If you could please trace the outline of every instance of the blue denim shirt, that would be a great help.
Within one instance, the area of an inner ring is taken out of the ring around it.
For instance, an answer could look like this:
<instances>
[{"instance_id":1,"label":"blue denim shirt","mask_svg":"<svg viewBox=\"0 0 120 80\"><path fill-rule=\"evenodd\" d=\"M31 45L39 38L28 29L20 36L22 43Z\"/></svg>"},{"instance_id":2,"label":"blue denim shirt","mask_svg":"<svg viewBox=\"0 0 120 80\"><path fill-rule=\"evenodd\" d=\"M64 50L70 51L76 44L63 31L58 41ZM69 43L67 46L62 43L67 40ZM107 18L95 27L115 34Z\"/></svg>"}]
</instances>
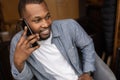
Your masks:
<instances>
[{"instance_id":1,"label":"blue denim shirt","mask_svg":"<svg viewBox=\"0 0 120 80\"><path fill-rule=\"evenodd\" d=\"M51 42L55 44L61 53L67 61L73 68L78 76L80 76L83 72L94 71L95 69L94 62L95 64L95 51L93 42L91 38L83 29L77 22L71 19L67 19L63 20L59 20L53 21L52 26L51 26L53 37L52 35L52 40ZM38 79L36 80L56 80L52 75L47 73L42 66L42 64L37 60L33 54L35 53L33 52L30 56L25 63L24 68L20 74L16 68L15 69L13 58L16 45L23 31L22 31L18 33L13 37L13 38L11 42L10 51L10 55L11 71L14 78L18 80L32 80L33 75L34 76ZM78 47L81 51L80 55L82 55L82 59L79 59L79 57L77 49Z\"/></svg>"}]
</instances>

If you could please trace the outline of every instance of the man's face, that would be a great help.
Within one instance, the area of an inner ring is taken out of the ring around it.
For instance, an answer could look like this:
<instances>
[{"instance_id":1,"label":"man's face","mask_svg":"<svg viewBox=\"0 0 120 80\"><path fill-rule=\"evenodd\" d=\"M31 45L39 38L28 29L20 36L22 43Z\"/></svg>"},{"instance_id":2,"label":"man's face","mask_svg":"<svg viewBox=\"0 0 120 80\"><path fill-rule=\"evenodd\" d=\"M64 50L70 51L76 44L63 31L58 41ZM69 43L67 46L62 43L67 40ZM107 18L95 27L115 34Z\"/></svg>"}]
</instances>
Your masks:
<instances>
[{"instance_id":1,"label":"man's face","mask_svg":"<svg viewBox=\"0 0 120 80\"><path fill-rule=\"evenodd\" d=\"M27 4L25 7L25 12L23 12L23 16L27 21L34 33L38 33L40 37L41 40L45 40L45 39L49 38L51 30L50 26L51 28L52 19L51 21L51 16L49 12L48 8L44 2L43 2L39 4Z\"/></svg>"}]
</instances>

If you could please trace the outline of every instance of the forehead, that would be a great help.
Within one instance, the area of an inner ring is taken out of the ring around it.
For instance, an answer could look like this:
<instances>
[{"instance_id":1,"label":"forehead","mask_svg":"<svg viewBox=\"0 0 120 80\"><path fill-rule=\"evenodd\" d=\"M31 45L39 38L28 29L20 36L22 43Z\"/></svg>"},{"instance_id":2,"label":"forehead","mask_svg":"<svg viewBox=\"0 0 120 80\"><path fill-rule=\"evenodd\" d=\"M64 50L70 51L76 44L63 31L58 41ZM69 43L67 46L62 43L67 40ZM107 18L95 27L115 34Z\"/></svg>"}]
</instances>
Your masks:
<instances>
[{"instance_id":1,"label":"forehead","mask_svg":"<svg viewBox=\"0 0 120 80\"><path fill-rule=\"evenodd\" d=\"M44 15L48 13L48 8L44 2L43 2L39 4L27 4L25 7L24 17L28 17L41 16L41 17L44 16L46 16Z\"/></svg>"}]
</instances>

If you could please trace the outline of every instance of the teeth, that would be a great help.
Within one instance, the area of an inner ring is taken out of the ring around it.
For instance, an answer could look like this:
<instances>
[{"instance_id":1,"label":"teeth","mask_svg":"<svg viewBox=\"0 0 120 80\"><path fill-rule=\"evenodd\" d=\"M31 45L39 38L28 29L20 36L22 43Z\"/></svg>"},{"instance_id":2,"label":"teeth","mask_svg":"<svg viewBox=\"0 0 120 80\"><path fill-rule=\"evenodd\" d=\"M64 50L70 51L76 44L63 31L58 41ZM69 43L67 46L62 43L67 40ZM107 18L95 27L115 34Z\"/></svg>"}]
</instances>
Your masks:
<instances>
[{"instance_id":1,"label":"teeth","mask_svg":"<svg viewBox=\"0 0 120 80\"><path fill-rule=\"evenodd\" d=\"M48 32L48 28L47 30L43 31L44 32Z\"/></svg>"},{"instance_id":2,"label":"teeth","mask_svg":"<svg viewBox=\"0 0 120 80\"><path fill-rule=\"evenodd\" d=\"M43 31L40 33L45 33L43 34L48 33L49 30L47 29Z\"/></svg>"}]
</instances>

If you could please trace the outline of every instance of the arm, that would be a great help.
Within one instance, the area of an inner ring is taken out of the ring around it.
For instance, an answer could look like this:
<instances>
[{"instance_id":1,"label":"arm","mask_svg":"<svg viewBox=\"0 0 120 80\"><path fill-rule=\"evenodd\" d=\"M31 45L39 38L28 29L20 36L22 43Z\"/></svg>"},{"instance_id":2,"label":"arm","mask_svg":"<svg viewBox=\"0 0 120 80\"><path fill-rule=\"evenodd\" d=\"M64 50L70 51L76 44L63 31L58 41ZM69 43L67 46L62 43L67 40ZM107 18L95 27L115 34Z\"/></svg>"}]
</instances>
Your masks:
<instances>
[{"instance_id":1,"label":"arm","mask_svg":"<svg viewBox=\"0 0 120 80\"><path fill-rule=\"evenodd\" d=\"M95 52L96 54L94 47L94 45L92 39L83 29L79 24L74 21L73 24L75 25L72 27L76 27L74 28L75 30L74 29L75 33L74 36L75 34L74 38L76 46L81 49L82 55L83 60L82 58L83 65L83 72L85 72L94 71L95 69L95 64L94 66L95 62Z\"/></svg>"},{"instance_id":2,"label":"arm","mask_svg":"<svg viewBox=\"0 0 120 80\"><path fill-rule=\"evenodd\" d=\"M95 64L94 66L95 62L95 52L96 54L94 47L93 42L91 38L84 30L78 23L72 20L71 21L70 23L72 23L68 25L72 27L68 28L69 29L71 29L67 31L71 31L68 33L70 34L72 39L76 46L80 49L82 53L79 54L82 55L82 60L83 74L79 76L79 80L83 79L86 80L92 80L92 78L88 73L88 72L93 71L95 71Z\"/></svg>"},{"instance_id":3,"label":"arm","mask_svg":"<svg viewBox=\"0 0 120 80\"><path fill-rule=\"evenodd\" d=\"M29 67L26 62L27 59L33 51L39 47L40 46L33 47L29 47L29 44L26 43L34 43L37 39L36 35L33 35L27 38L27 39L25 38L27 30L28 29L25 29L21 37L20 35L16 36L18 38L13 38L11 42L10 51L10 57L11 69L13 77L18 80L32 80L30 79L34 76L33 75ZM18 39L20 40L17 40Z\"/></svg>"},{"instance_id":4,"label":"arm","mask_svg":"<svg viewBox=\"0 0 120 80\"><path fill-rule=\"evenodd\" d=\"M93 42L91 38L84 30L78 23L74 22L75 32L75 37L74 37L76 45L77 45L77 47L81 49L82 55L82 59L83 69L83 73L84 74L80 75L79 80L83 79L86 80L92 80L92 77L90 72L96 71L95 70L95 54L96 52L95 51Z\"/></svg>"}]
</instances>

